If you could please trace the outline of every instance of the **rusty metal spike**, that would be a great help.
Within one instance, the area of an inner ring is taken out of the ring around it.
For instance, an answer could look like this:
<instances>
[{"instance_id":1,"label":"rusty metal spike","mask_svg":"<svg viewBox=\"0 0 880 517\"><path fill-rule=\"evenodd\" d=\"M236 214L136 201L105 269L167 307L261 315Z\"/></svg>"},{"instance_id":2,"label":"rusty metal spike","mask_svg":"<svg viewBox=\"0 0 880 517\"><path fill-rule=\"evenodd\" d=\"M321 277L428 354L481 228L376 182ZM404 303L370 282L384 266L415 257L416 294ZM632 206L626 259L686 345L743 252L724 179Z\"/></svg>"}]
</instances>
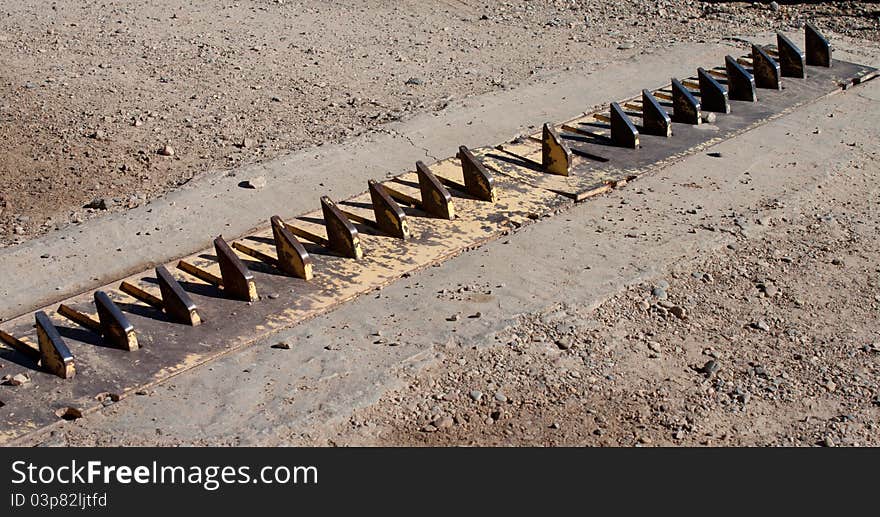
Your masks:
<instances>
[{"instance_id":1,"label":"rusty metal spike","mask_svg":"<svg viewBox=\"0 0 880 517\"><path fill-rule=\"evenodd\" d=\"M730 106L728 100L728 91L704 69L701 66L698 70L698 77L701 101L701 107L703 110L722 113L730 113Z\"/></svg>"},{"instance_id":2,"label":"rusty metal spike","mask_svg":"<svg viewBox=\"0 0 880 517\"><path fill-rule=\"evenodd\" d=\"M812 23L805 23L805 57L807 65L828 67L832 67L832 50L829 42Z\"/></svg>"},{"instance_id":3,"label":"rusty metal spike","mask_svg":"<svg viewBox=\"0 0 880 517\"><path fill-rule=\"evenodd\" d=\"M646 89L642 91L642 129L644 133L658 136L669 137L672 135L672 126L670 117L666 111L651 92Z\"/></svg>"},{"instance_id":4,"label":"rusty metal spike","mask_svg":"<svg viewBox=\"0 0 880 517\"><path fill-rule=\"evenodd\" d=\"M292 276L308 280L312 278L313 274L313 270L311 258L305 248L294 235L293 233L289 231L281 218L276 215L270 219L272 227L277 256L277 265L284 272Z\"/></svg>"},{"instance_id":5,"label":"rusty metal spike","mask_svg":"<svg viewBox=\"0 0 880 517\"><path fill-rule=\"evenodd\" d=\"M780 90L782 89L781 80L780 65L760 47L752 44L752 64L753 74L757 87Z\"/></svg>"},{"instance_id":6,"label":"rusty metal spike","mask_svg":"<svg viewBox=\"0 0 880 517\"><path fill-rule=\"evenodd\" d=\"M195 304L179 283L171 274L164 265L160 265L155 270L161 294L163 307L164 312L173 320L179 323L187 324L193 326L197 326L201 324L201 319L199 315Z\"/></svg>"},{"instance_id":7,"label":"rusty metal spike","mask_svg":"<svg viewBox=\"0 0 880 517\"><path fill-rule=\"evenodd\" d=\"M610 115L611 137L613 142L617 145L629 148L639 148L639 133L635 126L617 102L610 103Z\"/></svg>"},{"instance_id":8,"label":"rusty metal spike","mask_svg":"<svg viewBox=\"0 0 880 517\"><path fill-rule=\"evenodd\" d=\"M777 49L780 67L782 75L788 77L805 78L805 53L800 49L788 38L780 32L777 32Z\"/></svg>"},{"instance_id":9,"label":"rusty metal spike","mask_svg":"<svg viewBox=\"0 0 880 517\"><path fill-rule=\"evenodd\" d=\"M549 123L545 123L542 132L542 165L545 172L552 174L564 176L568 176L570 172L572 157L570 149L564 144L556 131Z\"/></svg>"},{"instance_id":10,"label":"rusty metal spike","mask_svg":"<svg viewBox=\"0 0 880 517\"><path fill-rule=\"evenodd\" d=\"M22 341L7 333L1 330L0 331L0 341L31 359L37 362L40 358L40 353L39 349L26 342Z\"/></svg>"},{"instance_id":11,"label":"rusty metal spike","mask_svg":"<svg viewBox=\"0 0 880 517\"><path fill-rule=\"evenodd\" d=\"M466 191L471 195L481 200L495 203L497 196L494 184L494 178L488 171L481 161L476 158L468 148L464 146L460 146L457 156L461 162Z\"/></svg>"},{"instance_id":12,"label":"rusty metal spike","mask_svg":"<svg viewBox=\"0 0 880 517\"><path fill-rule=\"evenodd\" d=\"M728 98L732 100L756 102L757 100L755 81L754 77L741 65L732 56L728 55L725 58L725 67L727 78Z\"/></svg>"},{"instance_id":13,"label":"rusty metal spike","mask_svg":"<svg viewBox=\"0 0 880 517\"><path fill-rule=\"evenodd\" d=\"M374 180L368 180L368 187L371 199L373 211L377 226L382 232L404 240L409 238L409 230L406 216L404 212L398 204L388 193L382 185Z\"/></svg>"},{"instance_id":14,"label":"rusty metal spike","mask_svg":"<svg viewBox=\"0 0 880 517\"><path fill-rule=\"evenodd\" d=\"M672 119L676 122L695 125L699 125L701 121L701 105L686 87L674 77L671 81L672 89L673 114Z\"/></svg>"},{"instance_id":15,"label":"rusty metal spike","mask_svg":"<svg viewBox=\"0 0 880 517\"><path fill-rule=\"evenodd\" d=\"M134 328L122 312L104 291L98 291L94 293L94 300L96 307L100 324L100 331L104 338L116 347L133 352L139 348L137 336Z\"/></svg>"},{"instance_id":16,"label":"rusty metal spike","mask_svg":"<svg viewBox=\"0 0 880 517\"><path fill-rule=\"evenodd\" d=\"M44 311L35 312L35 318L41 364L43 369L64 379L75 377L75 366L74 357L49 317Z\"/></svg>"},{"instance_id":17,"label":"rusty metal spike","mask_svg":"<svg viewBox=\"0 0 880 517\"><path fill-rule=\"evenodd\" d=\"M221 273L223 290L226 295L231 298L246 301L257 301L258 297L253 275L221 236L218 236L213 243Z\"/></svg>"},{"instance_id":18,"label":"rusty metal spike","mask_svg":"<svg viewBox=\"0 0 880 517\"><path fill-rule=\"evenodd\" d=\"M451 195L438 179L422 161L416 161L416 168L421 196L421 206L422 210L435 217L446 219L453 219L455 216L454 208Z\"/></svg>"},{"instance_id":19,"label":"rusty metal spike","mask_svg":"<svg viewBox=\"0 0 880 517\"><path fill-rule=\"evenodd\" d=\"M332 249L344 256L358 260L364 256L360 245L360 241L357 230L329 197L323 196L321 200L322 211L328 238L328 243Z\"/></svg>"}]
</instances>

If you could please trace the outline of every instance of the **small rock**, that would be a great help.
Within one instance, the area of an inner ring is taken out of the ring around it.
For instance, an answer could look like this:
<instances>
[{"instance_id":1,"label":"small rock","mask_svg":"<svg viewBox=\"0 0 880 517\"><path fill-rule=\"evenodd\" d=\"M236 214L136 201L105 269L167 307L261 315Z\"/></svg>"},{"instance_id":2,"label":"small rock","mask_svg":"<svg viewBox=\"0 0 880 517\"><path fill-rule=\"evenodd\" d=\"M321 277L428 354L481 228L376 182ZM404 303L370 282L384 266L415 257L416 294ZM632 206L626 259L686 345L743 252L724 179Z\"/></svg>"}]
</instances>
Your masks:
<instances>
[{"instance_id":1,"label":"small rock","mask_svg":"<svg viewBox=\"0 0 880 517\"><path fill-rule=\"evenodd\" d=\"M552 429L559 429L560 427L560 425L558 423L554 422L555 423L551 423L549 427Z\"/></svg>"},{"instance_id":2,"label":"small rock","mask_svg":"<svg viewBox=\"0 0 880 517\"><path fill-rule=\"evenodd\" d=\"M843 265L844 261L840 258L838 257L836 257L830 262L834 265Z\"/></svg>"},{"instance_id":3,"label":"small rock","mask_svg":"<svg viewBox=\"0 0 880 517\"><path fill-rule=\"evenodd\" d=\"M253 189L260 189L265 187L267 183L265 178L262 176L257 176L257 177L244 181L239 184L242 188Z\"/></svg>"},{"instance_id":4,"label":"small rock","mask_svg":"<svg viewBox=\"0 0 880 517\"><path fill-rule=\"evenodd\" d=\"M659 287L654 287L652 290L652 296L660 300L664 300L667 299L667 294L664 288L657 286Z\"/></svg>"},{"instance_id":5,"label":"small rock","mask_svg":"<svg viewBox=\"0 0 880 517\"><path fill-rule=\"evenodd\" d=\"M482 392L478 390L473 390L469 392L469 396L473 401L477 401L477 402L481 400L483 396Z\"/></svg>"},{"instance_id":6,"label":"small rock","mask_svg":"<svg viewBox=\"0 0 880 517\"><path fill-rule=\"evenodd\" d=\"M30 382L29 375L22 373L14 375L5 375L2 379L2 384L12 386L19 386Z\"/></svg>"},{"instance_id":7,"label":"small rock","mask_svg":"<svg viewBox=\"0 0 880 517\"><path fill-rule=\"evenodd\" d=\"M112 206L113 202L112 200L105 198L96 198L84 206L84 208L89 208L93 209L106 210Z\"/></svg>"},{"instance_id":8,"label":"small rock","mask_svg":"<svg viewBox=\"0 0 880 517\"><path fill-rule=\"evenodd\" d=\"M241 148L250 148L254 146L255 145L255 141L253 139L249 138L243 138L245 139L241 140L238 146Z\"/></svg>"},{"instance_id":9,"label":"small rock","mask_svg":"<svg viewBox=\"0 0 880 517\"><path fill-rule=\"evenodd\" d=\"M770 329L769 325L763 320L756 321L758 322L752 324L752 326L756 329L764 331L769 331Z\"/></svg>"},{"instance_id":10,"label":"small rock","mask_svg":"<svg viewBox=\"0 0 880 517\"><path fill-rule=\"evenodd\" d=\"M284 341L282 341L272 345L271 344L271 348L276 349L288 350L292 348L291 347L290 344Z\"/></svg>"},{"instance_id":11,"label":"small rock","mask_svg":"<svg viewBox=\"0 0 880 517\"><path fill-rule=\"evenodd\" d=\"M780 10L780 6L778 2L774 1L772 1L769 5L771 11L776 12Z\"/></svg>"},{"instance_id":12,"label":"small rock","mask_svg":"<svg viewBox=\"0 0 880 517\"><path fill-rule=\"evenodd\" d=\"M106 132L102 130L96 130L89 135L90 138L97 140L102 140L106 139Z\"/></svg>"},{"instance_id":13,"label":"small rock","mask_svg":"<svg viewBox=\"0 0 880 517\"><path fill-rule=\"evenodd\" d=\"M634 43L628 42L618 45L617 49L620 50L626 50L634 48Z\"/></svg>"},{"instance_id":14,"label":"small rock","mask_svg":"<svg viewBox=\"0 0 880 517\"><path fill-rule=\"evenodd\" d=\"M670 308L669 309L670 314L671 313L679 319L686 319L686 316L685 309L679 306L674 306Z\"/></svg>"},{"instance_id":15,"label":"small rock","mask_svg":"<svg viewBox=\"0 0 880 517\"><path fill-rule=\"evenodd\" d=\"M572 338L568 336L558 339L555 343L559 348L563 350L567 350L571 348L573 343Z\"/></svg>"},{"instance_id":16,"label":"small rock","mask_svg":"<svg viewBox=\"0 0 880 517\"><path fill-rule=\"evenodd\" d=\"M507 398L501 391L495 393L494 398L497 401L503 403L507 402Z\"/></svg>"},{"instance_id":17,"label":"small rock","mask_svg":"<svg viewBox=\"0 0 880 517\"><path fill-rule=\"evenodd\" d=\"M831 436L826 436L823 441L823 445L826 447L835 447L835 444Z\"/></svg>"},{"instance_id":18,"label":"small rock","mask_svg":"<svg viewBox=\"0 0 880 517\"><path fill-rule=\"evenodd\" d=\"M424 84L423 80L420 79L415 77L411 77L404 83L407 85L422 85Z\"/></svg>"},{"instance_id":19,"label":"small rock","mask_svg":"<svg viewBox=\"0 0 880 517\"><path fill-rule=\"evenodd\" d=\"M698 370L704 374L708 377L710 377L717 373L720 369L720 364L715 360L710 360L703 364L705 365Z\"/></svg>"},{"instance_id":20,"label":"small rock","mask_svg":"<svg viewBox=\"0 0 880 517\"><path fill-rule=\"evenodd\" d=\"M715 122L716 120L716 114L713 112L702 112L701 115L703 122L711 124Z\"/></svg>"},{"instance_id":21,"label":"small rock","mask_svg":"<svg viewBox=\"0 0 880 517\"><path fill-rule=\"evenodd\" d=\"M438 429L448 429L454 425L454 421L452 417L447 415L448 416L443 416L435 420L432 425Z\"/></svg>"},{"instance_id":22,"label":"small rock","mask_svg":"<svg viewBox=\"0 0 880 517\"><path fill-rule=\"evenodd\" d=\"M707 154L709 155L708 156L716 158L722 158L723 156L721 152L711 152Z\"/></svg>"},{"instance_id":23,"label":"small rock","mask_svg":"<svg viewBox=\"0 0 880 517\"><path fill-rule=\"evenodd\" d=\"M446 318L448 322L449 321L453 321L451 322L457 321L461 318L460 317L458 314L454 314Z\"/></svg>"},{"instance_id":24,"label":"small rock","mask_svg":"<svg viewBox=\"0 0 880 517\"><path fill-rule=\"evenodd\" d=\"M169 157L174 156L175 152L174 148L170 145L169 144L165 144L158 152L160 155Z\"/></svg>"},{"instance_id":25,"label":"small rock","mask_svg":"<svg viewBox=\"0 0 880 517\"><path fill-rule=\"evenodd\" d=\"M429 433L438 431L437 427L432 424L425 425L422 429L423 432L427 432Z\"/></svg>"}]
</instances>

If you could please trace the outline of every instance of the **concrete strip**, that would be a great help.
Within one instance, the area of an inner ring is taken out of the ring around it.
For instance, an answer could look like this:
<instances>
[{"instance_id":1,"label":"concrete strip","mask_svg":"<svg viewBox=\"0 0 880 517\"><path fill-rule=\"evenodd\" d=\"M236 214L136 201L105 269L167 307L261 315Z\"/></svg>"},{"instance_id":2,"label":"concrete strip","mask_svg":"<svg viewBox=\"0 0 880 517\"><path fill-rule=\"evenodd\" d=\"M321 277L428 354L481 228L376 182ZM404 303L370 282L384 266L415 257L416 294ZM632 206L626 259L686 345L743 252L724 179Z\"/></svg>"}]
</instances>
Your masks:
<instances>
[{"instance_id":1,"label":"concrete strip","mask_svg":"<svg viewBox=\"0 0 880 517\"><path fill-rule=\"evenodd\" d=\"M464 100L439 113L423 114L340 145L332 145L301 151L274 161L229 173L211 173L156 201L124 213L109 215L0 251L0 320L5 320L66 297L210 246L211 240L219 234L235 238L256 227L267 226L271 215L292 216L317 208L320 194L342 199L366 190L366 180L413 169L416 159L451 157L462 143L471 147L497 143L548 121L563 120L598 105L639 93L642 88L662 85L672 75L693 75L697 66L721 62L725 53L738 53L741 49L722 44L705 44L669 50L606 66L598 70L574 70L544 75L535 84ZM263 175L268 185L259 191L238 187L240 181Z\"/></svg>"},{"instance_id":2,"label":"concrete strip","mask_svg":"<svg viewBox=\"0 0 880 517\"><path fill-rule=\"evenodd\" d=\"M145 396L127 399L104 411L63 427L71 444L327 444L333 425L347 422L353 410L370 404L398 384L398 371L422 367L441 354L455 354L459 347L505 346L495 340L495 333L511 323L518 313L542 310L561 301L594 307L626 285L662 275L669 263L680 262L740 238L753 238L774 230L760 221L768 214L811 213L811 200L843 184L867 189L867 195L876 195L878 169L870 154L877 131L873 123L880 114L880 80L848 92L830 97L710 149L722 157L698 154L608 195L597 198L443 264L421 272L292 329L281 331L272 339L176 377ZM268 346L282 340L290 344L291 350L277 350ZM409 408L415 414L427 414L431 408ZM855 171L853 163L874 164Z\"/></svg>"}]
</instances>

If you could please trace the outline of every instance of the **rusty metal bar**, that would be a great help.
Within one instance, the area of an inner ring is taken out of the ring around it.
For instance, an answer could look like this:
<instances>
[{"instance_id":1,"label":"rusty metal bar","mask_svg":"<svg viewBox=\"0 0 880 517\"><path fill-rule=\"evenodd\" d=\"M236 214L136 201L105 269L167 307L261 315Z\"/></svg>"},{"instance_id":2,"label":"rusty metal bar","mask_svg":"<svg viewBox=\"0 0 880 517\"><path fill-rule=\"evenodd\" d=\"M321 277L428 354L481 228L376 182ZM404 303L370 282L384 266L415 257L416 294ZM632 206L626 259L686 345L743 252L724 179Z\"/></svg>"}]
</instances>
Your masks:
<instances>
[{"instance_id":1,"label":"rusty metal bar","mask_svg":"<svg viewBox=\"0 0 880 517\"><path fill-rule=\"evenodd\" d=\"M552 174L564 176L568 176L570 172L572 159L572 154L568 147L564 144L556 131L550 123L544 123L542 133L542 167L545 172Z\"/></svg>"},{"instance_id":2,"label":"rusty metal bar","mask_svg":"<svg viewBox=\"0 0 880 517\"><path fill-rule=\"evenodd\" d=\"M409 230L406 216L404 212L393 198L388 193L382 184L374 180L368 180L368 187L371 199L374 215L378 228L385 233L398 238L405 240L409 238Z\"/></svg>"},{"instance_id":3,"label":"rusty metal bar","mask_svg":"<svg viewBox=\"0 0 880 517\"><path fill-rule=\"evenodd\" d=\"M363 252L361 248L360 241L357 230L329 197L323 196L321 199L321 206L328 238L327 240L330 248L346 257L358 260L363 257Z\"/></svg>"},{"instance_id":4,"label":"rusty metal bar","mask_svg":"<svg viewBox=\"0 0 880 517\"><path fill-rule=\"evenodd\" d=\"M805 53L800 49L788 38L780 32L777 32L777 39L778 59L782 75L787 77L804 78L806 65L805 60Z\"/></svg>"},{"instance_id":5,"label":"rusty metal bar","mask_svg":"<svg viewBox=\"0 0 880 517\"><path fill-rule=\"evenodd\" d=\"M753 74L757 87L780 90L782 89L781 80L780 65L759 46L752 44L752 64Z\"/></svg>"},{"instance_id":6,"label":"rusty metal bar","mask_svg":"<svg viewBox=\"0 0 880 517\"><path fill-rule=\"evenodd\" d=\"M421 209L427 213L435 217L452 220L455 216L455 213L451 195L438 179L422 161L416 161L416 169L421 197ZM394 198L394 194L389 190L389 192Z\"/></svg>"},{"instance_id":7,"label":"rusty metal bar","mask_svg":"<svg viewBox=\"0 0 880 517\"><path fill-rule=\"evenodd\" d=\"M831 67L832 61L832 50L829 42L814 25L809 22L805 24L805 57L807 65L827 67Z\"/></svg>"},{"instance_id":8,"label":"rusty metal bar","mask_svg":"<svg viewBox=\"0 0 880 517\"><path fill-rule=\"evenodd\" d=\"M701 121L701 105L686 87L674 77L671 81L672 85L672 94L673 112L672 119L676 122L695 125L699 125Z\"/></svg>"},{"instance_id":9,"label":"rusty metal bar","mask_svg":"<svg viewBox=\"0 0 880 517\"><path fill-rule=\"evenodd\" d=\"M233 249L258 260L266 264L273 266L278 267L278 261L276 258L252 248L240 242L233 242L231 246Z\"/></svg>"},{"instance_id":10,"label":"rusty metal bar","mask_svg":"<svg viewBox=\"0 0 880 517\"><path fill-rule=\"evenodd\" d=\"M74 358L71 352L47 314L41 310L34 314L39 347L40 362L43 369L64 379L74 378L76 372Z\"/></svg>"},{"instance_id":11,"label":"rusty metal bar","mask_svg":"<svg viewBox=\"0 0 880 517\"><path fill-rule=\"evenodd\" d=\"M635 126L617 102L610 103L610 111L611 137L613 142L617 145L624 147L635 149L639 147L639 133Z\"/></svg>"},{"instance_id":12,"label":"rusty metal bar","mask_svg":"<svg viewBox=\"0 0 880 517\"><path fill-rule=\"evenodd\" d=\"M663 107L649 90L645 89L642 92L642 130L647 134L668 137L672 136L672 126L670 117Z\"/></svg>"},{"instance_id":13,"label":"rusty metal bar","mask_svg":"<svg viewBox=\"0 0 880 517\"><path fill-rule=\"evenodd\" d=\"M177 268L197 278L218 288L222 287L223 283L221 278L213 274L183 260L180 260L177 265Z\"/></svg>"},{"instance_id":14,"label":"rusty metal bar","mask_svg":"<svg viewBox=\"0 0 880 517\"><path fill-rule=\"evenodd\" d=\"M698 73L701 106L704 110L713 112L726 113L730 113L730 106L728 100L728 93L725 88L704 69L700 66Z\"/></svg>"},{"instance_id":15,"label":"rusty metal bar","mask_svg":"<svg viewBox=\"0 0 880 517\"><path fill-rule=\"evenodd\" d=\"M270 219L277 256L277 267L287 274L299 278L306 280L310 280L313 275L313 270L311 257L304 247L286 226L279 216L275 215Z\"/></svg>"},{"instance_id":16,"label":"rusty metal bar","mask_svg":"<svg viewBox=\"0 0 880 517\"><path fill-rule=\"evenodd\" d=\"M57 313L84 327L97 333L101 333L101 326L100 322L64 304L60 304L57 310Z\"/></svg>"},{"instance_id":17,"label":"rusty metal bar","mask_svg":"<svg viewBox=\"0 0 880 517\"><path fill-rule=\"evenodd\" d=\"M119 285L119 290L151 306L160 310L164 310L164 303L161 299L149 293L126 281L124 281Z\"/></svg>"},{"instance_id":18,"label":"rusty metal bar","mask_svg":"<svg viewBox=\"0 0 880 517\"><path fill-rule=\"evenodd\" d=\"M107 341L122 349L130 351L136 351L139 347L136 333L133 326L122 312L103 290L94 292L94 300L97 311L101 329L101 333Z\"/></svg>"},{"instance_id":19,"label":"rusty metal bar","mask_svg":"<svg viewBox=\"0 0 880 517\"><path fill-rule=\"evenodd\" d=\"M15 337L1 330L0 331L0 341L31 359L35 361L40 360L40 353L39 349L30 344Z\"/></svg>"},{"instance_id":20,"label":"rusty metal bar","mask_svg":"<svg viewBox=\"0 0 880 517\"><path fill-rule=\"evenodd\" d=\"M476 158L468 148L464 146L460 146L456 157L461 161L463 177L465 184L465 191L478 199L494 203L497 198L497 193L495 187L494 177L488 171L481 161Z\"/></svg>"},{"instance_id":21,"label":"rusty metal bar","mask_svg":"<svg viewBox=\"0 0 880 517\"><path fill-rule=\"evenodd\" d=\"M258 297L253 275L221 236L218 236L213 243L221 273L223 291L228 297L250 302L257 301Z\"/></svg>"},{"instance_id":22,"label":"rusty metal bar","mask_svg":"<svg viewBox=\"0 0 880 517\"><path fill-rule=\"evenodd\" d=\"M199 315L195 304L179 283L171 274L164 265L160 265L155 270L162 298L164 312L174 321L192 326L197 326L201 324L201 319Z\"/></svg>"},{"instance_id":23,"label":"rusty metal bar","mask_svg":"<svg viewBox=\"0 0 880 517\"><path fill-rule=\"evenodd\" d=\"M733 100L755 102L757 101L755 81L754 77L735 59L728 54L725 58L725 66L727 73L727 84L729 99Z\"/></svg>"}]
</instances>

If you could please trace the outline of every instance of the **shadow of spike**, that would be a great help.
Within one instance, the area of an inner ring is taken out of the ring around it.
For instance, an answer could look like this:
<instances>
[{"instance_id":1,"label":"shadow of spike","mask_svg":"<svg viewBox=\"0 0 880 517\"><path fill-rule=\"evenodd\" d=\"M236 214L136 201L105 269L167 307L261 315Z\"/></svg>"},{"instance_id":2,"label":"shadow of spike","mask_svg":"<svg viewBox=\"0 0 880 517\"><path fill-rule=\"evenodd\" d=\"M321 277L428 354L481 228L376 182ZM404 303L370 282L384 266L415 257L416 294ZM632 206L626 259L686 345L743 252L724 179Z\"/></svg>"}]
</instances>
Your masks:
<instances>
[{"instance_id":1,"label":"shadow of spike","mask_svg":"<svg viewBox=\"0 0 880 517\"><path fill-rule=\"evenodd\" d=\"M757 87L762 88L782 90L781 80L780 65L765 51L759 46L752 44L752 65L754 78Z\"/></svg>"},{"instance_id":2,"label":"shadow of spike","mask_svg":"<svg viewBox=\"0 0 880 517\"><path fill-rule=\"evenodd\" d=\"M832 50L829 42L814 25L809 22L805 24L805 57L807 65L827 67L832 67Z\"/></svg>"},{"instance_id":3,"label":"shadow of spike","mask_svg":"<svg viewBox=\"0 0 880 517\"><path fill-rule=\"evenodd\" d=\"M221 273L223 291L227 297L240 300L253 302L259 300L253 275L221 236L213 241L218 263Z\"/></svg>"},{"instance_id":4,"label":"shadow of spike","mask_svg":"<svg viewBox=\"0 0 880 517\"><path fill-rule=\"evenodd\" d=\"M642 92L642 129L644 133L657 136L669 137L672 136L672 127L671 120L668 114L649 90L645 89Z\"/></svg>"},{"instance_id":5,"label":"shadow of spike","mask_svg":"<svg viewBox=\"0 0 880 517\"><path fill-rule=\"evenodd\" d=\"M195 304L179 283L171 274L164 265L160 265L155 270L162 298L163 310L173 321L193 326L197 326L201 324L201 319L199 315Z\"/></svg>"},{"instance_id":6,"label":"shadow of spike","mask_svg":"<svg viewBox=\"0 0 880 517\"><path fill-rule=\"evenodd\" d=\"M357 229L351 223L342 212L330 198L326 196L321 196L321 206L328 238L327 240L330 248L346 257L358 260L362 259L363 254Z\"/></svg>"},{"instance_id":7,"label":"shadow of spike","mask_svg":"<svg viewBox=\"0 0 880 517\"><path fill-rule=\"evenodd\" d=\"M673 114L672 119L676 122L695 125L699 125L701 121L700 113L701 105L685 86L674 77L671 81L672 87L672 92Z\"/></svg>"},{"instance_id":8,"label":"shadow of spike","mask_svg":"<svg viewBox=\"0 0 880 517\"><path fill-rule=\"evenodd\" d=\"M39 354L41 365L44 370L64 379L75 377L75 363L73 355L49 317L45 312L39 311L34 314L39 347Z\"/></svg>"},{"instance_id":9,"label":"shadow of spike","mask_svg":"<svg viewBox=\"0 0 880 517\"><path fill-rule=\"evenodd\" d=\"M549 123L544 123L542 131L542 166L544 171L551 174L565 176L569 176L572 160L572 155L570 149L564 144L556 131Z\"/></svg>"},{"instance_id":10,"label":"shadow of spike","mask_svg":"<svg viewBox=\"0 0 880 517\"><path fill-rule=\"evenodd\" d=\"M699 83L701 107L703 110L721 113L730 113L730 108L727 90L702 67L698 68L698 79Z\"/></svg>"},{"instance_id":11,"label":"shadow of spike","mask_svg":"<svg viewBox=\"0 0 880 517\"><path fill-rule=\"evenodd\" d=\"M382 185L374 180L369 180L368 185L372 206L377 227L381 231L391 236L406 240L410 236L406 216L404 212L397 202L393 199Z\"/></svg>"},{"instance_id":12,"label":"shadow of spike","mask_svg":"<svg viewBox=\"0 0 880 517\"><path fill-rule=\"evenodd\" d=\"M494 179L480 160L476 158L468 148L464 146L460 146L457 156L461 162L463 176L465 183L464 187L466 192L480 200L494 203L497 198Z\"/></svg>"},{"instance_id":13,"label":"shadow of spike","mask_svg":"<svg viewBox=\"0 0 880 517\"><path fill-rule=\"evenodd\" d=\"M270 220L272 227L274 241L278 258L276 262L277 267L284 272L289 275L306 280L310 280L313 275L313 268L311 258L304 246L298 240L293 233L289 231L280 217L275 215Z\"/></svg>"},{"instance_id":14,"label":"shadow of spike","mask_svg":"<svg viewBox=\"0 0 880 517\"><path fill-rule=\"evenodd\" d=\"M639 147L639 133L635 126L617 102L610 103L610 114L611 136L612 140L615 144L620 146L634 149Z\"/></svg>"},{"instance_id":15,"label":"shadow of spike","mask_svg":"<svg viewBox=\"0 0 880 517\"><path fill-rule=\"evenodd\" d=\"M800 49L788 38L780 32L777 32L777 40L778 58L782 76L800 78L805 78L805 53Z\"/></svg>"},{"instance_id":16,"label":"shadow of spike","mask_svg":"<svg viewBox=\"0 0 880 517\"><path fill-rule=\"evenodd\" d=\"M732 100L755 102L757 101L755 79L736 59L729 55L725 56L725 68L727 76L728 98Z\"/></svg>"},{"instance_id":17,"label":"shadow of spike","mask_svg":"<svg viewBox=\"0 0 880 517\"><path fill-rule=\"evenodd\" d=\"M134 328L122 312L103 290L94 292L94 300L98 315L100 327L100 331L104 338L113 345L124 350L133 351L137 350L139 347L136 333Z\"/></svg>"},{"instance_id":18,"label":"shadow of spike","mask_svg":"<svg viewBox=\"0 0 880 517\"><path fill-rule=\"evenodd\" d=\"M455 213L451 195L438 179L422 161L416 161L416 169L421 197L421 209L434 217L453 220Z\"/></svg>"}]
</instances>

